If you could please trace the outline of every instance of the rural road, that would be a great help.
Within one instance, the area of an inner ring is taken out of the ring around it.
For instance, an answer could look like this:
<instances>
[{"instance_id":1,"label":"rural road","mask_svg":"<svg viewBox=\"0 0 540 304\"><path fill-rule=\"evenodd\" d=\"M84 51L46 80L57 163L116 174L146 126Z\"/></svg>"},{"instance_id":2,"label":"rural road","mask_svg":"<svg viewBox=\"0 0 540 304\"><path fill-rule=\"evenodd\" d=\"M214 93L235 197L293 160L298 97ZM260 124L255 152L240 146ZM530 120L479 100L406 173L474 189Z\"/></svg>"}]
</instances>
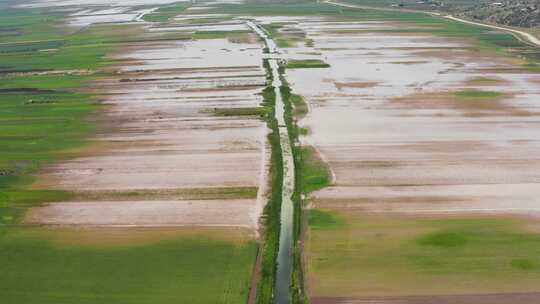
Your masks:
<instances>
[{"instance_id":1,"label":"rural road","mask_svg":"<svg viewBox=\"0 0 540 304\"><path fill-rule=\"evenodd\" d=\"M333 1L325 1L325 3L338 6L350 8L368 9L372 9L386 11L395 11L397 10L405 12L410 12L423 13L456 21L468 24L486 27L505 31L509 32L517 36L521 40L531 44L535 46L540 47L540 39L529 33L522 31L505 27L488 24L472 21L448 15L445 16L439 13L433 12L415 10L405 9L379 8L359 5L349 4Z\"/></svg>"}]
</instances>

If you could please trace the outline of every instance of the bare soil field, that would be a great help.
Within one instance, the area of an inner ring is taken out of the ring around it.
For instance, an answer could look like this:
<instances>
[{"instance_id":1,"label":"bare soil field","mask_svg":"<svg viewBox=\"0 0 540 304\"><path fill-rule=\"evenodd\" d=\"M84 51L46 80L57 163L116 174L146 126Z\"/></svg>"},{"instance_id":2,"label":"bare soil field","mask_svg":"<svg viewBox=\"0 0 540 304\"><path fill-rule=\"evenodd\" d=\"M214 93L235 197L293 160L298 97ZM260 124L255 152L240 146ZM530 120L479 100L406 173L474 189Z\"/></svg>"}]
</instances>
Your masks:
<instances>
[{"instance_id":1,"label":"bare soil field","mask_svg":"<svg viewBox=\"0 0 540 304\"><path fill-rule=\"evenodd\" d=\"M254 209L252 200L216 200L212 201L198 200L196 201L145 201L109 202L105 201L91 202L78 202L56 203L43 207L34 208L26 214L25 222L29 224L64 225L103 226L148 227L193 226L211 226L256 228L258 219ZM254 214L249 214L247 210Z\"/></svg>"}]
</instances>

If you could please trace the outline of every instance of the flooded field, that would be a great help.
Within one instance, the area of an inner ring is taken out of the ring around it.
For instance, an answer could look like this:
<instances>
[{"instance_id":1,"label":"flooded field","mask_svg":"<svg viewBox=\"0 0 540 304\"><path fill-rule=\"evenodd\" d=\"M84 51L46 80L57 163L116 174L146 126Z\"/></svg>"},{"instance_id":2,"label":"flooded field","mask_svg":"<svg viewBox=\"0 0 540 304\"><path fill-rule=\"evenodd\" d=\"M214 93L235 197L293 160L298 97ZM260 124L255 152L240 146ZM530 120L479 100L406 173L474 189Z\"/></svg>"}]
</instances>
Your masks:
<instances>
[{"instance_id":1,"label":"flooded field","mask_svg":"<svg viewBox=\"0 0 540 304\"><path fill-rule=\"evenodd\" d=\"M260 94L266 83L261 44L244 21L207 22L193 27L187 20L200 19L198 15L185 14L177 20L155 23L140 21L141 14L159 11L135 6L148 3L95 3L96 10L82 3L60 2L46 5L69 6L70 12L64 26L69 30L79 30L96 24L134 22L124 35L136 35L119 43L118 51L109 53L105 59L111 63L82 90L94 96L102 107L87 119L99 126L90 144L85 147L63 151L66 156L62 161L52 162L41 169L31 187L32 191L55 191L69 194L65 200L56 199L29 209L21 219L21 226L9 232L10 238L0 240L1 248L18 248L23 257L31 254L31 246L38 246L49 261L35 268L59 278L82 275L85 279L72 279L68 289L59 290L57 297L39 296L47 286L38 285L28 298L38 297L46 303L60 299L76 300L90 289L99 290L95 302L119 298L117 292L124 288L138 290L121 303L168 303L182 301L193 303L244 303L248 297L257 252L260 218L267 199L267 128ZM13 291L0 293L11 304L22 299L17 294L22 281L34 283L35 275L25 272L27 264L5 274ZM110 272L120 285L116 291L109 289L99 272L111 267L110 261L125 265ZM136 287L141 281L153 282L148 289ZM66 267L54 267L63 260ZM63 270L72 271L69 275L59 273ZM16 256L13 263L23 263Z\"/></svg>"},{"instance_id":2,"label":"flooded field","mask_svg":"<svg viewBox=\"0 0 540 304\"><path fill-rule=\"evenodd\" d=\"M8 134L0 139L9 144L0 157L0 209L0 260L10 261L0 282L0 297L8 303L70 303L74 301L133 303L295 303L480 304L505 303L532 304L540 301L540 108L540 71L535 52L509 35L435 16L400 12L361 10L300 0L286 3L235 0L206 2L157 0L38 0L16 3L16 11L30 24L50 19L47 31L32 33L26 27L0 25L0 36L15 41L0 45L0 76L6 83L0 89L0 98L8 104L0 109L0 122ZM55 129L65 141L46 134Z\"/></svg>"},{"instance_id":3,"label":"flooded field","mask_svg":"<svg viewBox=\"0 0 540 304\"><path fill-rule=\"evenodd\" d=\"M264 173L264 162L266 125L256 116L219 115L221 109L245 109L257 107L261 101L257 94L265 84L265 76L261 66L261 45L254 43L232 42L224 38L134 43L126 47L126 51L112 58L122 64L112 68L117 76L97 81L91 90L99 91L108 106L105 119L111 127L96 139L95 148L90 147L87 155L46 168L36 187L72 191L113 191L122 192L137 191L144 194L144 190L196 189L203 194L207 188L258 188ZM54 204L30 215L28 220L33 223L40 222L38 214L49 214L43 218L44 223L92 225L94 217L97 225L135 225L139 222L143 225L174 225L190 224L216 226L235 226L256 228L262 207L254 197L250 202L224 199L209 202L174 200L180 198L171 193L166 202L154 202L151 195L146 195L147 205L140 201L110 202L73 202L66 204ZM238 28L248 30L243 23L212 25L213 30L227 31ZM175 30L189 32L192 28L147 26L145 30L152 32ZM181 210L189 206L187 215ZM238 218L227 223L227 218ZM47 208L56 216L51 217ZM79 214L79 221L72 212ZM149 207L153 215L148 215ZM148 216L150 222L143 219Z\"/></svg>"},{"instance_id":4,"label":"flooded field","mask_svg":"<svg viewBox=\"0 0 540 304\"><path fill-rule=\"evenodd\" d=\"M533 84L540 75L520 67L519 60L479 51L471 41L439 37L423 33L417 25L394 22L342 22L303 19L291 21L281 28L281 32L303 32L308 43L287 49L285 57L289 60L320 60L331 67L312 69L287 69L287 75L292 87L309 102L310 114L300 123L310 131L303 143L315 146L329 166L334 179L331 186L312 194L306 250L307 289L314 303L453 303L492 303L489 296L461 296L476 294L536 292L540 274L534 266L524 269L515 265L522 261L536 265L538 259L526 246L503 237L512 233L535 239L540 213L538 197L540 137L535 130L540 129L539 87ZM524 304L538 298L534 294L505 295L513 301L524 297ZM486 256L474 249L476 238L492 240L485 243ZM498 233L484 232L484 221L493 221ZM523 222L523 228L503 228L505 221ZM423 245L422 238L433 234L434 244ZM452 242L453 238L460 239L455 246ZM401 35L398 30L410 30Z\"/></svg>"}]
</instances>

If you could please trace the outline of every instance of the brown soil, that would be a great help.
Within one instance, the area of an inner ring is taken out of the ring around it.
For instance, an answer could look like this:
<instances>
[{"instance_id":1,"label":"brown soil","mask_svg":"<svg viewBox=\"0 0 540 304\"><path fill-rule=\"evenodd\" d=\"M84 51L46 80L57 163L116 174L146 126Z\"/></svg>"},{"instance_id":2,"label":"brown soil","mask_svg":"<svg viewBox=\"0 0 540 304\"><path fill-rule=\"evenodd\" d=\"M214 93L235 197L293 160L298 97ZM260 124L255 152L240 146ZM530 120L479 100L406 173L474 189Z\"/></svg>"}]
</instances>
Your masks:
<instances>
[{"instance_id":1,"label":"brown soil","mask_svg":"<svg viewBox=\"0 0 540 304\"><path fill-rule=\"evenodd\" d=\"M376 82L335 82L334 84L338 90L342 90L345 88L371 88L376 86L380 83Z\"/></svg>"},{"instance_id":2,"label":"brown soil","mask_svg":"<svg viewBox=\"0 0 540 304\"><path fill-rule=\"evenodd\" d=\"M122 227L164 227L187 226L200 226L235 227L256 228L257 218L253 216L255 205L253 200L198 200L194 201L132 201L112 202L106 201L90 202L53 203L33 208L25 215L23 222L27 224L42 225L48 225Z\"/></svg>"},{"instance_id":3,"label":"brown soil","mask_svg":"<svg viewBox=\"0 0 540 304\"><path fill-rule=\"evenodd\" d=\"M508 293L510 294L460 295L436 296L419 296L397 297L373 297L357 298L335 297L315 297L311 299L310 303L315 304L400 304L510 304L533 304L540 303L540 293Z\"/></svg>"}]
</instances>

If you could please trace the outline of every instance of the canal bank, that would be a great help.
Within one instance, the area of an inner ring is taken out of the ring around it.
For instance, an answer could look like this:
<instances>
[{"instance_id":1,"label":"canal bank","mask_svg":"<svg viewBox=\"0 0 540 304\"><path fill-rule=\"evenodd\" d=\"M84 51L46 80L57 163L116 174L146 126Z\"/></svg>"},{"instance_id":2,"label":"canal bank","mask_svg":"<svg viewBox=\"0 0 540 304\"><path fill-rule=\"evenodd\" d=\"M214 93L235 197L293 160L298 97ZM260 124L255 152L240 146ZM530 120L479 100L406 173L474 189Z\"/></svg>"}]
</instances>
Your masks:
<instances>
[{"instance_id":1,"label":"canal bank","mask_svg":"<svg viewBox=\"0 0 540 304\"><path fill-rule=\"evenodd\" d=\"M268 63L267 68L270 82L267 86L273 89L273 93L275 97L274 113L274 117L277 122L277 131L279 135L279 142L281 153L282 174L281 195L281 205L279 215L279 241L277 255L275 259L275 268L274 285L272 295L272 302L276 304L283 304L291 302L291 291L293 268L293 254L295 239L294 218L295 220L293 196L295 193L295 161L292 144L287 121L288 110L282 94L283 82L279 67L282 59L275 43L271 37L266 33L262 27L252 21L247 21L247 25L264 41L266 47L265 51L267 55L265 59Z\"/></svg>"}]
</instances>

